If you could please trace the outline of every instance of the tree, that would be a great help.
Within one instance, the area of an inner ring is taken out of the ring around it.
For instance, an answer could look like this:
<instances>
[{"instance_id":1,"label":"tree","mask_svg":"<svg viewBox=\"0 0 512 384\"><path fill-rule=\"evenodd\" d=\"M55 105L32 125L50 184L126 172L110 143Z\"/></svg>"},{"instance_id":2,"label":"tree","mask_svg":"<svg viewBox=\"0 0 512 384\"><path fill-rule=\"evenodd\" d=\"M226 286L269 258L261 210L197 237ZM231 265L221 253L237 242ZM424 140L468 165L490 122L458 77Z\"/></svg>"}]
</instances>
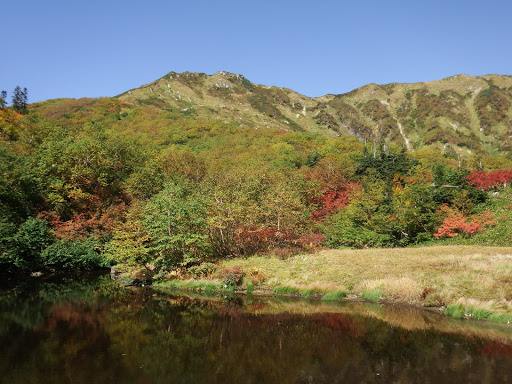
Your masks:
<instances>
[{"instance_id":1,"label":"tree","mask_svg":"<svg viewBox=\"0 0 512 384\"><path fill-rule=\"evenodd\" d=\"M28 99L28 93L27 88L21 89L20 86L16 86L16 87L13 93L12 100L12 106L15 112L25 115L28 111L27 103Z\"/></svg>"},{"instance_id":2,"label":"tree","mask_svg":"<svg viewBox=\"0 0 512 384\"><path fill-rule=\"evenodd\" d=\"M175 268L189 266L207 259L210 254L208 244L208 237L206 221L207 208L207 202L199 189L199 185L179 179L169 181L161 192L151 198L144 207L144 219L142 223L147 230L148 240L151 240L148 248L150 257L158 270L171 270Z\"/></svg>"},{"instance_id":3,"label":"tree","mask_svg":"<svg viewBox=\"0 0 512 384\"><path fill-rule=\"evenodd\" d=\"M371 170L375 170L376 175L383 180L391 181L397 173L398 174L404 176L409 174L409 170L419 163L415 159L411 159L405 149L401 149L400 151L382 151L377 155L373 157L363 153L363 157L359 159L357 167L355 171L356 175L363 176L368 175Z\"/></svg>"},{"instance_id":4,"label":"tree","mask_svg":"<svg viewBox=\"0 0 512 384\"><path fill-rule=\"evenodd\" d=\"M7 219L11 222L18 225L24 221L30 216L35 214L37 208L43 201L42 193L31 167L30 161L20 155L12 153L7 146L0 146L0 217Z\"/></svg>"},{"instance_id":5,"label":"tree","mask_svg":"<svg viewBox=\"0 0 512 384\"><path fill-rule=\"evenodd\" d=\"M139 201L134 201L127 212L125 221L117 223L112 233L112 240L106 244L104 254L108 260L118 261L132 265L141 265L147 268L152 259L148 247L154 239L148 233L143 224L144 217L143 206Z\"/></svg>"},{"instance_id":6,"label":"tree","mask_svg":"<svg viewBox=\"0 0 512 384\"><path fill-rule=\"evenodd\" d=\"M47 221L33 218L30 218L20 225L13 239L14 241L13 248L7 251L11 256L11 264L22 270L32 271L42 266L41 252L53 242L54 238L49 227Z\"/></svg>"},{"instance_id":7,"label":"tree","mask_svg":"<svg viewBox=\"0 0 512 384\"><path fill-rule=\"evenodd\" d=\"M212 203L209 207L208 218L209 235L213 253L217 256L238 255L245 253L248 245L252 248L253 244L247 244L247 237L243 233L249 231L254 232L261 228L258 224L265 222L262 206L258 203L263 200L264 193L268 186L268 179L265 174L267 170L251 170L240 167L233 167L230 171L213 176L210 181L212 188L211 196L213 197Z\"/></svg>"},{"instance_id":8,"label":"tree","mask_svg":"<svg viewBox=\"0 0 512 384\"><path fill-rule=\"evenodd\" d=\"M405 187L396 185L393 189L393 211L391 216L394 228L398 230L394 237L399 238L402 245L408 243L421 241L430 238L435 229L438 224L438 216L436 212L440 206L434 200L434 190L431 186L418 183L406 185Z\"/></svg>"},{"instance_id":9,"label":"tree","mask_svg":"<svg viewBox=\"0 0 512 384\"><path fill-rule=\"evenodd\" d=\"M7 92L4 90L3 89L0 93L0 109L2 109L6 107L7 103L6 99L7 97Z\"/></svg>"},{"instance_id":10,"label":"tree","mask_svg":"<svg viewBox=\"0 0 512 384\"><path fill-rule=\"evenodd\" d=\"M359 248L379 246L388 246L392 245L394 240L392 236L396 231L395 227L397 223L392 221L389 211L392 208L388 201L386 190L386 182L380 179L375 170L370 169L367 176L361 179L362 188L355 190L353 194L352 199L348 205L337 213L328 217L325 221L325 225L320 226L326 239L326 245L333 247L349 246Z\"/></svg>"}]
</instances>

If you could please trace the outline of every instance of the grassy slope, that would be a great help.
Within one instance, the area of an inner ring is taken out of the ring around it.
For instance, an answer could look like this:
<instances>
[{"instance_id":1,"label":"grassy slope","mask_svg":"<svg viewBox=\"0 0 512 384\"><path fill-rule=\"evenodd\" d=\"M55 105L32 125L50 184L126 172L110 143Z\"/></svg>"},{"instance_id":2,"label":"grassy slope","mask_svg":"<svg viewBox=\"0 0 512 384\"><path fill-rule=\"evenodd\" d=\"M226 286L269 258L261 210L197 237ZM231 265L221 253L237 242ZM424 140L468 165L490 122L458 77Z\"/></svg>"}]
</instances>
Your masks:
<instances>
[{"instance_id":1,"label":"grassy slope","mask_svg":"<svg viewBox=\"0 0 512 384\"><path fill-rule=\"evenodd\" d=\"M267 128L316 132L333 135L327 128L317 126L311 119L312 115L311 109L317 105L315 100L297 93L289 89L252 84L242 76L221 71L210 76L187 72L179 74L172 72L154 82L132 90L119 96L121 100L138 105L153 105L162 109L186 112L193 116L208 119L215 119L254 128Z\"/></svg>"}]
</instances>

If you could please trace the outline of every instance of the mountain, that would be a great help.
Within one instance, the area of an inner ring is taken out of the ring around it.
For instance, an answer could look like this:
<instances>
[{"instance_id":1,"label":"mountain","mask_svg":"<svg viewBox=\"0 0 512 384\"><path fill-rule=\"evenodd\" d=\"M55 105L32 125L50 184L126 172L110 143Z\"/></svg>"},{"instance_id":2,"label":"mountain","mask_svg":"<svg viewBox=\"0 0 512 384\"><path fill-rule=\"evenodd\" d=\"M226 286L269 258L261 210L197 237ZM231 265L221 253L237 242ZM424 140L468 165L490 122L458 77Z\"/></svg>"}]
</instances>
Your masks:
<instances>
[{"instance_id":1,"label":"mountain","mask_svg":"<svg viewBox=\"0 0 512 384\"><path fill-rule=\"evenodd\" d=\"M300 131L324 131L328 129L314 120L314 113L318 103L317 99L306 97L288 89L254 84L241 75L220 71L211 76L201 73L178 73L172 72L161 78L151 83L129 91L119 96L121 100L137 105L150 105L171 111L181 111L197 117L219 119L240 125L256 128L273 128Z\"/></svg>"},{"instance_id":2,"label":"mountain","mask_svg":"<svg viewBox=\"0 0 512 384\"><path fill-rule=\"evenodd\" d=\"M406 84L394 83L385 85L369 84L348 93L338 95L330 94L321 97L311 98L289 89L255 84L241 75L222 71L210 75L186 72L182 73L171 72L157 80L112 98L131 108L119 111L119 119L134 109L144 109L151 119L187 117L193 119L215 120L256 129L265 128L283 131L310 132L335 137L349 133L362 141L399 145L412 150L424 147L436 148L453 157L475 154L506 155L512 148L512 76L488 75L479 77L464 75L459 75L436 81ZM84 108L84 101L54 100L36 105L34 109L51 118L64 117L69 109L78 112ZM89 103L102 103L97 99L90 99Z\"/></svg>"},{"instance_id":3,"label":"mountain","mask_svg":"<svg viewBox=\"0 0 512 384\"><path fill-rule=\"evenodd\" d=\"M354 108L353 119L347 119L347 113L338 114L338 127L346 127L360 137L370 136L376 140L387 139L401 143L410 149L426 145L435 144L461 152L480 151L490 153L510 150L512 142L512 77L493 75L478 77L459 75L437 81L411 84L401 84L395 83L381 86L370 84L344 95L332 96L327 105L336 110L336 102L342 102Z\"/></svg>"}]
</instances>

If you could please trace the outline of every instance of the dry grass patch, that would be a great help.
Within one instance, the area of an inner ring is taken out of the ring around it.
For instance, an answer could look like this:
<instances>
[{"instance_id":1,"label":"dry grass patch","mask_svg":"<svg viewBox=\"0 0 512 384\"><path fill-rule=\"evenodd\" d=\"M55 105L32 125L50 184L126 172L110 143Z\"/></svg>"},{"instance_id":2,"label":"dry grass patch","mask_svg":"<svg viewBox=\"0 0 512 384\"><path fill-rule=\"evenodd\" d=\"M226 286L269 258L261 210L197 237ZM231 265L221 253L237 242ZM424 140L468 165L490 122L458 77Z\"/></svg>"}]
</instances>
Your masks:
<instances>
[{"instance_id":1,"label":"dry grass patch","mask_svg":"<svg viewBox=\"0 0 512 384\"><path fill-rule=\"evenodd\" d=\"M503 299L512 300L512 247L454 246L435 246L433 247L353 250L325 250L312 254L301 254L282 260L272 257L257 256L244 259L236 259L224 262L228 265L240 265L245 271L255 267L265 275L265 281L262 286L271 289L281 285L302 287L323 286L327 292L333 289L345 289L349 294L361 296L363 292L374 289L381 290L384 299L420 304L426 295L424 291L436 297L436 303L450 304L463 297L484 301L491 300L498 302Z\"/></svg>"},{"instance_id":2,"label":"dry grass patch","mask_svg":"<svg viewBox=\"0 0 512 384\"><path fill-rule=\"evenodd\" d=\"M299 295L304 297L319 296L323 295L329 292L345 292L344 288L338 285L330 283L324 284L320 283L306 284L298 284L291 282L286 283L278 286L273 289L273 293L278 294L286 294Z\"/></svg>"},{"instance_id":3,"label":"dry grass patch","mask_svg":"<svg viewBox=\"0 0 512 384\"><path fill-rule=\"evenodd\" d=\"M406 277L397 278L395 277L387 277L389 278L374 280L366 280L356 285L353 290L353 293L364 297L364 292L382 292L382 298L392 301L417 304L420 302L423 289L420 284L410 278Z\"/></svg>"},{"instance_id":4,"label":"dry grass patch","mask_svg":"<svg viewBox=\"0 0 512 384\"><path fill-rule=\"evenodd\" d=\"M384 292L385 298L388 298L394 301L397 301L411 303L419 303L421 298L422 288L420 284L413 280L407 277L403 277L398 279L387 279L386 283L384 287Z\"/></svg>"}]
</instances>

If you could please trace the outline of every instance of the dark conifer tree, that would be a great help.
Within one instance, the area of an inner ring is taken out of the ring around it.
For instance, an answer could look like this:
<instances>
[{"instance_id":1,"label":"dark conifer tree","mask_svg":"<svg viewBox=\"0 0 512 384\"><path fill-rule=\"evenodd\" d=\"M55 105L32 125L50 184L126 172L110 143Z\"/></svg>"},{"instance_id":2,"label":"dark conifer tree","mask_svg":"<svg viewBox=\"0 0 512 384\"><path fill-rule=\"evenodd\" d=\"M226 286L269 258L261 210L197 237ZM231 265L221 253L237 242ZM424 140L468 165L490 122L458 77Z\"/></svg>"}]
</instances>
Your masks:
<instances>
[{"instance_id":1,"label":"dark conifer tree","mask_svg":"<svg viewBox=\"0 0 512 384\"><path fill-rule=\"evenodd\" d=\"M26 114L28 111L27 105L28 97L28 93L27 88L21 89L20 86L16 86L16 87L13 93L12 100L12 106L15 112L22 114Z\"/></svg>"},{"instance_id":2,"label":"dark conifer tree","mask_svg":"<svg viewBox=\"0 0 512 384\"><path fill-rule=\"evenodd\" d=\"M7 103L6 99L7 97L7 92L4 90L3 89L0 93L0 109L2 109L6 107Z\"/></svg>"}]
</instances>

